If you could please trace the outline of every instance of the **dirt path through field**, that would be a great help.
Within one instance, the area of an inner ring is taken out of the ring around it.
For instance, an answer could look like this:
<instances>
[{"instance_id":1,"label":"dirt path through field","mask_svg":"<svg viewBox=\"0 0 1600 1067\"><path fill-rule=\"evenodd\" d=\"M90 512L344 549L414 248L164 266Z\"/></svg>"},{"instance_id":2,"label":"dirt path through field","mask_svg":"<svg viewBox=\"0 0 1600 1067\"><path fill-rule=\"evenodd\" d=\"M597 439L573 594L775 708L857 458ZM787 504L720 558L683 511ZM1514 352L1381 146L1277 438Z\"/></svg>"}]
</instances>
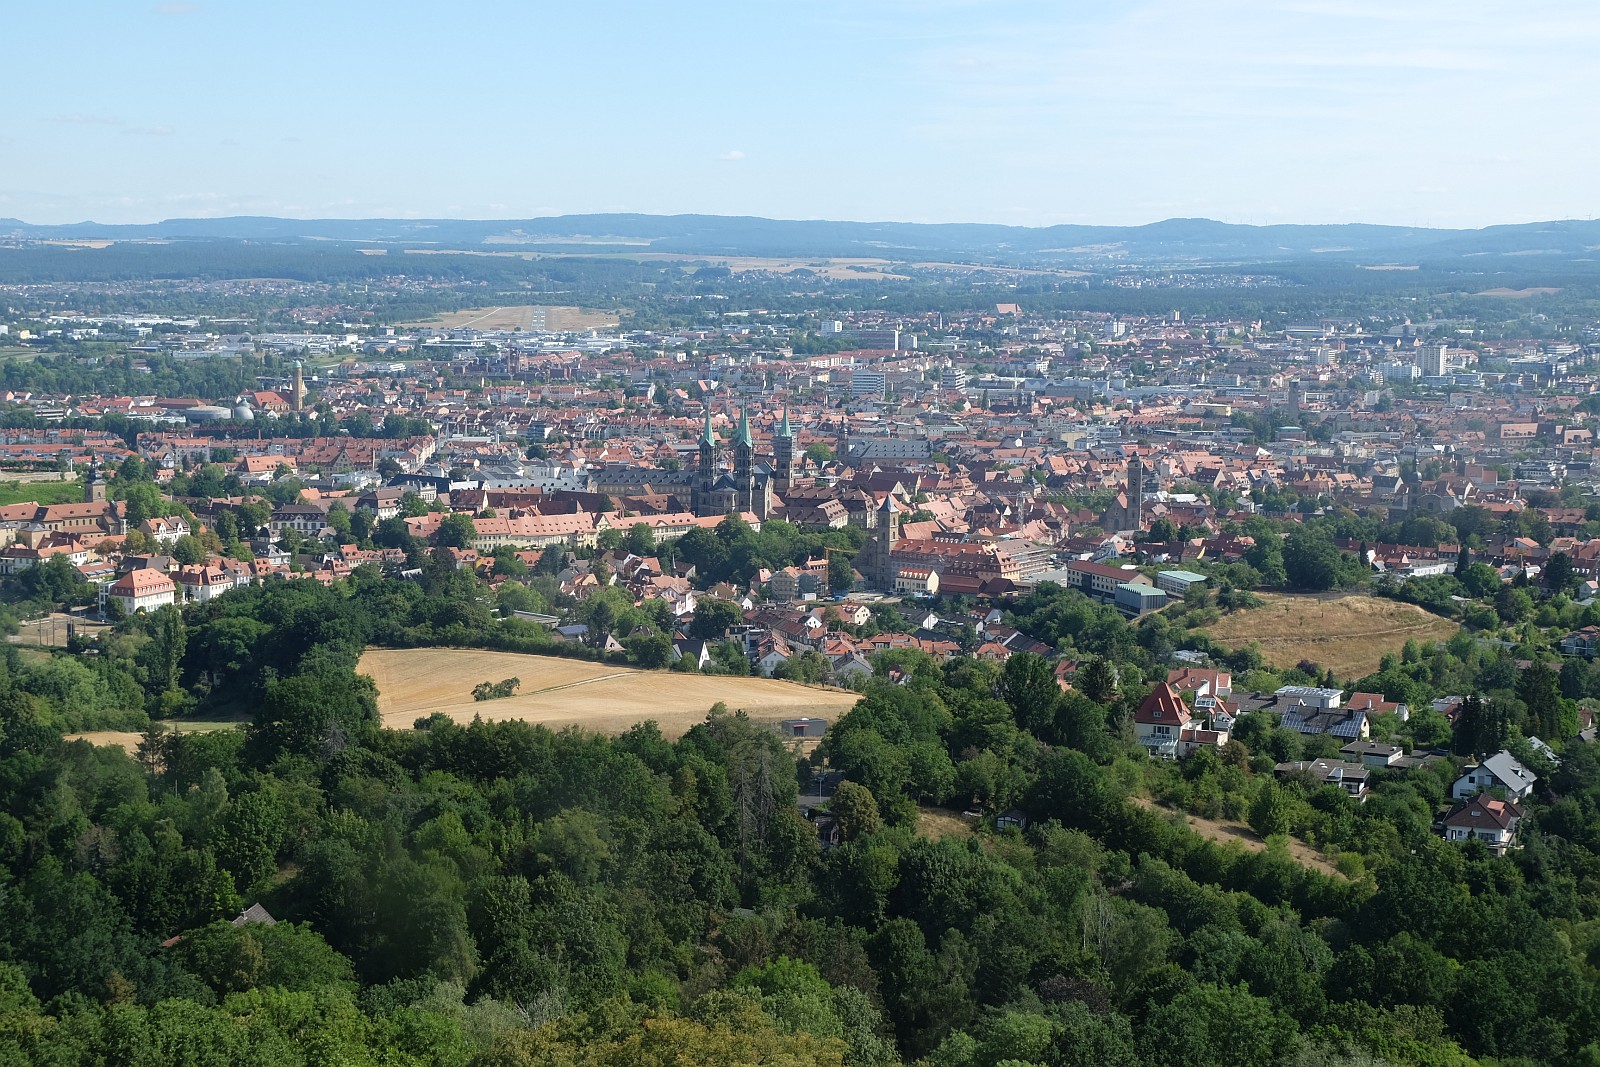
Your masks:
<instances>
[{"instance_id":1,"label":"dirt path through field","mask_svg":"<svg viewBox=\"0 0 1600 1067\"><path fill-rule=\"evenodd\" d=\"M593 678L589 678L546 687L535 692L539 693L549 693L569 689L575 687L627 676L625 671L611 674L601 675Z\"/></svg>"}]
</instances>

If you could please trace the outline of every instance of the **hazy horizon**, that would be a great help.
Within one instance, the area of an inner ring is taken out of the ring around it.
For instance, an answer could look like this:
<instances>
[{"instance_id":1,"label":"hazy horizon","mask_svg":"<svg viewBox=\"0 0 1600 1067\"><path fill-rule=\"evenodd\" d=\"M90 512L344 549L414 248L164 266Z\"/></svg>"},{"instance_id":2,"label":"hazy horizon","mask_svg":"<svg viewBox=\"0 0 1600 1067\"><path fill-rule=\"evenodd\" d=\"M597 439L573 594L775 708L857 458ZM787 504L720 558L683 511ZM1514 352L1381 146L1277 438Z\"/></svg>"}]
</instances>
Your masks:
<instances>
[{"instance_id":1,"label":"hazy horizon","mask_svg":"<svg viewBox=\"0 0 1600 1067\"><path fill-rule=\"evenodd\" d=\"M696 216L728 219L747 218L780 223L814 223L869 226L878 225L916 225L945 226L990 225L1038 229L1064 225L1115 228L1139 228L1174 222L1193 221L1262 228L1274 226L1314 227L1353 226L1376 226L1422 230L1479 230L1508 225L1593 221L1593 216L1560 218L1519 219L1513 222L1495 221L1459 226L1376 223L1363 220L1332 222L1285 219L1268 222L1247 222L1203 216L1174 216L1122 223L1079 221L1063 223L993 223L960 218L929 220L874 218L790 217L771 215L737 215L706 211L662 212L591 212L575 211L535 216L452 216L419 214L344 216L327 215L177 214L158 219L125 221L89 218L45 222L7 215L0 217L34 227L157 225L164 222L255 218L305 222L430 221L469 223L521 222L536 219L555 219L596 215L632 215L657 218Z\"/></svg>"},{"instance_id":2,"label":"hazy horizon","mask_svg":"<svg viewBox=\"0 0 1600 1067\"><path fill-rule=\"evenodd\" d=\"M1600 9L1574 0L1541 0L1510 11L1489 1L1229 0L1202 6L1175 0L1139 0L1089 9L1018 0L826 0L794 5L620 3L605 11L485 2L460 11L413 3L101 3L31 6L11 13L10 70L31 104L0 115L0 215L39 225L215 217L512 219L613 212L937 223L1142 225L1178 216L1256 225L1360 223L1453 228L1594 217L1592 173L1600 162L1589 103L1600 96Z\"/></svg>"}]
</instances>

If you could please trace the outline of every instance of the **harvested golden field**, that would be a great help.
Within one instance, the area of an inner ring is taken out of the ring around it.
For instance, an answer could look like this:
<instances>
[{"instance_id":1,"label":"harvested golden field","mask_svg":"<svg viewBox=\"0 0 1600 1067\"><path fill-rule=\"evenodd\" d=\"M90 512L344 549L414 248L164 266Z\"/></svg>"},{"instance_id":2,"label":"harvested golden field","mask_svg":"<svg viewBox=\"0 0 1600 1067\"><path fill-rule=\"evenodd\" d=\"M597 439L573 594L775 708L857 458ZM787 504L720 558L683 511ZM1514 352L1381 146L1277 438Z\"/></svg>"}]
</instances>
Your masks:
<instances>
[{"instance_id":1,"label":"harvested golden field","mask_svg":"<svg viewBox=\"0 0 1600 1067\"><path fill-rule=\"evenodd\" d=\"M711 706L719 701L762 722L810 715L834 720L857 702L859 695L845 690L805 686L780 680L639 670L557 657L478 650L440 648L404 650L373 649L364 653L357 670L373 677L379 690L379 710L385 727L410 729L418 718L441 712L464 724L479 714L486 720L520 719L557 729L571 725L602 733L619 733L642 721L654 720L666 736L676 737L703 720ZM471 690L482 681L496 682L513 677L520 679L519 693L509 698L475 701Z\"/></svg>"},{"instance_id":2,"label":"harvested golden field","mask_svg":"<svg viewBox=\"0 0 1600 1067\"><path fill-rule=\"evenodd\" d=\"M756 271L785 274L804 269L828 279L863 280L904 279L904 275L894 273L891 261L879 258L845 257L807 258L745 256L708 256L678 253L645 253L630 254L625 257L641 261L677 262L727 268L735 274Z\"/></svg>"},{"instance_id":3,"label":"harvested golden field","mask_svg":"<svg viewBox=\"0 0 1600 1067\"><path fill-rule=\"evenodd\" d=\"M427 322L406 324L413 328L429 328L437 330L473 329L488 331L578 331L616 327L620 321L618 311L565 306L522 305L468 309L443 314Z\"/></svg>"},{"instance_id":4,"label":"harvested golden field","mask_svg":"<svg viewBox=\"0 0 1600 1067\"><path fill-rule=\"evenodd\" d=\"M1278 668L1292 667L1306 659L1333 670L1340 680L1358 678L1377 670L1383 654L1398 653L1409 638L1423 645L1448 640L1460 627L1413 605L1360 595L1336 596L1261 594L1262 606L1228 615L1206 629L1212 639L1231 648L1257 642L1267 663Z\"/></svg>"},{"instance_id":5,"label":"harvested golden field","mask_svg":"<svg viewBox=\"0 0 1600 1067\"><path fill-rule=\"evenodd\" d=\"M1487 290L1474 294L1480 297L1496 297L1514 299L1523 299L1536 296L1553 295L1561 292L1561 288L1551 287L1534 287L1519 289L1501 287Z\"/></svg>"},{"instance_id":6,"label":"harvested golden field","mask_svg":"<svg viewBox=\"0 0 1600 1067\"><path fill-rule=\"evenodd\" d=\"M135 752L143 736L141 732L108 730L82 732L63 735L65 741L84 740L96 746L120 746L131 754ZM169 731L187 733L237 729L244 723L236 721L199 721L177 720L164 722Z\"/></svg>"}]
</instances>

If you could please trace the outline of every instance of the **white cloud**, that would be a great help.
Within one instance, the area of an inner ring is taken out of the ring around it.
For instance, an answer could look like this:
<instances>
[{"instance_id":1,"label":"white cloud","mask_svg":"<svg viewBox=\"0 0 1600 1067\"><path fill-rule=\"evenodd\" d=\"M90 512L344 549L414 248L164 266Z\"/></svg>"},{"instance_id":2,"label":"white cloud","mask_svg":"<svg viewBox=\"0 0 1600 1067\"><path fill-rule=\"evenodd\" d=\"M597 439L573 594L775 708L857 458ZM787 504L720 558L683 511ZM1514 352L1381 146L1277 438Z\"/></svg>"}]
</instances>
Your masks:
<instances>
[{"instance_id":1,"label":"white cloud","mask_svg":"<svg viewBox=\"0 0 1600 1067\"><path fill-rule=\"evenodd\" d=\"M743 150L737 149L731 149L720 154L717 158L721 161L740 161L746 159L746 154Z\"/></svg>"}]
</instances>

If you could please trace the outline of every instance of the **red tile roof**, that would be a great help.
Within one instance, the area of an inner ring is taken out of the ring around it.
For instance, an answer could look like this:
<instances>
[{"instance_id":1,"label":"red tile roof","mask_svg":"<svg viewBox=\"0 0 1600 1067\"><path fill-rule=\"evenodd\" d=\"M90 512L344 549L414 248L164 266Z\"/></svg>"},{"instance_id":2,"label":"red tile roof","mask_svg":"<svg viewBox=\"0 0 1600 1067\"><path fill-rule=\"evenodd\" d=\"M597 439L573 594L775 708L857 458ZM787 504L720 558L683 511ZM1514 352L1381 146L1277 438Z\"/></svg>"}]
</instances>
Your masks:
<instances>
[{"instance_id":1,"label":"red tile roof","mask_svg":"<svg viewBox=\"0 0 1600 1067\"><path fill-rule=\"evenodd\" d=\"M1145 724L1175 724L1181 726L1187 723L1191 717L1190 710L1173 687L1165 682L1161 682L1145 699L1136 711L1135 722Z\"/></svg>"}]
</instances>

